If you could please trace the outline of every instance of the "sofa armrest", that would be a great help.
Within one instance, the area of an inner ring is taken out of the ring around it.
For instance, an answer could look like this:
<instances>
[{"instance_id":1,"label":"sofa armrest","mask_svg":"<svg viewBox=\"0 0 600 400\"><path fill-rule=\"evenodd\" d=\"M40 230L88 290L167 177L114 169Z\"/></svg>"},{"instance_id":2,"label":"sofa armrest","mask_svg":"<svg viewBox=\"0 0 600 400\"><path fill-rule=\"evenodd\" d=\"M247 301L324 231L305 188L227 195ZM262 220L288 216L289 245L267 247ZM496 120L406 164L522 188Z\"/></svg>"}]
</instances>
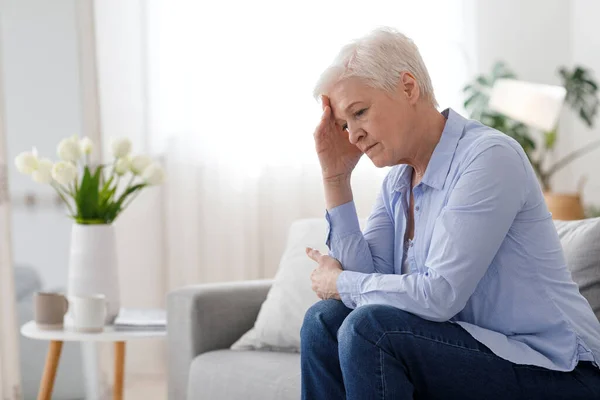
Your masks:
<instances>
[{"instance_id":1,"label":"sofa armrest","mask_svg":"<svg viewBox=\"0 0 600 400\"><path fill-rule=\"evenodd\" d=\"M209 351L228 348L247 331L253 327L261 306L272 284L271 280L252 281L206 284L186 287L170 292L167 297L167 335L168 357L168 387L170 400L187 400L187 387L190 364L196 356Z\"/></svg>"}]
</instances>

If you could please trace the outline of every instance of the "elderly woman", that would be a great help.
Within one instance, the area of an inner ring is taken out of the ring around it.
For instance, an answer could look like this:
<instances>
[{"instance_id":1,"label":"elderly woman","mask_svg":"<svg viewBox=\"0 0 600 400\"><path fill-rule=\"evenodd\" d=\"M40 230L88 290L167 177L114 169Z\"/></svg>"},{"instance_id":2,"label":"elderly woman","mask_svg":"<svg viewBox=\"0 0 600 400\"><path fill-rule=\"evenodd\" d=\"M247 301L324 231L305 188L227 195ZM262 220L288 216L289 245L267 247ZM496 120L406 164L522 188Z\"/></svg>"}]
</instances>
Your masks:
<instances>
[{"instance_id":1,"label":"elderly woman","mask_svg":"<svg viewBox=\"0 0 600 400\"><path fill-rule=\"evenodd\" d=\"M326 197L329 256L307 248L307 255L319 264L311 276L314 291L322 299L307 311L301 332L302 398L307 399L600 399L600 323L570 276L556 231L535 174L523 150L515 140L476 121L467 120L451 109L439 113L430 78L416 46L405 36L390 29L380 29L344 47L333 64L323 73L314 93L322 98L323 116L314 134ZM364 231L360 230L351 187L351 172L364 153L379 167L390 167Z\"/></svg>"}]
</instances>

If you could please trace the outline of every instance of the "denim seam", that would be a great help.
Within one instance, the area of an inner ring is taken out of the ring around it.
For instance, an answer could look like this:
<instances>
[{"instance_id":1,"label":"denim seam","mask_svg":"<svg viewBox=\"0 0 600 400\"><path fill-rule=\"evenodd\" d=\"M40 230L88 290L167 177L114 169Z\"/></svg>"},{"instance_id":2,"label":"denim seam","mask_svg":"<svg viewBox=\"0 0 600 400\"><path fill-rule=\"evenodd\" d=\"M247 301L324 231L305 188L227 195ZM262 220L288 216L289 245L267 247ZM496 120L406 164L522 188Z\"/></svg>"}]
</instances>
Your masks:
<instances>
[{"instance_id":1,"label":"denim seam","mask_svg":"<svg viewBox=\"0 0 600 400\"><path fill-rule=\"evenodd\" d=\"M377 346L381 349L380 342L389 334L408 334L417 338L427 340L453 347L471 351L486 356L486 357L495 359L499 357L494 354L487 353L479 350L453 344L441 341L428 337L416 334L412 332L408 331L389 331L383 333L381 337L375 344Z\"/></svg>"},{"instance_id":2,"label":"denim seam","mask_svg":"<svg viewBox=\"0 0 600 400\"><path fill-rule=\"evenodd\" d=\"M384 400L386 396L385 374L384 371L384 355L383 351L380 347L379 349L380 355L380 363L381 379L382 391L381 389L382 397Z\"/></svg>"}]
</instances>

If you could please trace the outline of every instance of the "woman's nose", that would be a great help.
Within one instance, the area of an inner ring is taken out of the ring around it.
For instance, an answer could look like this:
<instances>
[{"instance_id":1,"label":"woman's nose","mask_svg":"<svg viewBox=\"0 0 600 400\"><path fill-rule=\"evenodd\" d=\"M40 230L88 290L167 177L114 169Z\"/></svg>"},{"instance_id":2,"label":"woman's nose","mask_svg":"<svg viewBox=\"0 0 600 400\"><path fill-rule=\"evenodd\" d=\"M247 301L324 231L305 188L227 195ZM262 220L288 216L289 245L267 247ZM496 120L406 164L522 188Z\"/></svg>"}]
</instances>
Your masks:
<instances>
[{"instance_id":1,"label":"woman's nose","mask_svg":"<svg viewBox=\"0 0 600 400\"><path fill-rule=\"evenodd\" d=\"M358 127L348 127L349 137L349 139L350 143L356 145L359 140L363 137L365 136L365 131Z\"/></svg>"}]
</instances>

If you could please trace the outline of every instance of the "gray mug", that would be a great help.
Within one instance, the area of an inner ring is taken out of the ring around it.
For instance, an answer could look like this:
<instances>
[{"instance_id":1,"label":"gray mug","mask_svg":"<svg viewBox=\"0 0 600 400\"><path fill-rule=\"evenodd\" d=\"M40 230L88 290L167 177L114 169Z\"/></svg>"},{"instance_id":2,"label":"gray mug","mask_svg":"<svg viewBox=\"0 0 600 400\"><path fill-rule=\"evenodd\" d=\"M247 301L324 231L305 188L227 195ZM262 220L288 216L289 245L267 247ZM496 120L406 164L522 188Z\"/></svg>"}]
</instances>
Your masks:
<instances>
[{"instance_id":1,"label":"gray mug","mask_svg":"<svg viewBox=\"0 0 600 400\"><path fill-rule=\"evenodd\" d=\"M34 296L34 319L39 329L48 330L52 330L63 329L63 325L64 317L67 312L69 304L67 299L62 293L40 292L36 292Z\"/></svg>"}]
</instances>

